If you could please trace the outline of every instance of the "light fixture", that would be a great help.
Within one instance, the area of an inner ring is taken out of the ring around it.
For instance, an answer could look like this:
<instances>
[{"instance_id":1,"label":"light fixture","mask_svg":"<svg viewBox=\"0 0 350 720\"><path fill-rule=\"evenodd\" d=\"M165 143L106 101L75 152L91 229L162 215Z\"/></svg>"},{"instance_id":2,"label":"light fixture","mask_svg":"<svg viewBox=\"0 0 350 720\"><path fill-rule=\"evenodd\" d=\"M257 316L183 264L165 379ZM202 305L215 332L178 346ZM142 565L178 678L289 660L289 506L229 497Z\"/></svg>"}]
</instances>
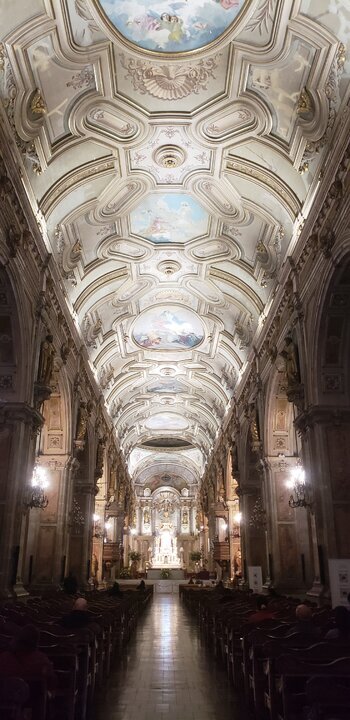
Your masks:
<instances>
[{"instance_id":1,"label":"light fixture","mask_svg":"<svg viewBox=\"0 0 350 720\"><path fill-rule=\"evenodd\" d=\"M98 514L94 513L92 516L93 524L93 537L97 539L99 539L103 538L104 534L103 530L102 529L100 516Z\"/></svg>"},{"instance_id":2,"label":"light fixture","mask_svg":"<svg viewBox=\"0 0 350 720\"><path fill-rule=\"evenodd\" d=\"M31 493L28 500L25 504L30 509L34 508L41 509L45 509L48 505L49 501L47 496L44 491L48 486L48 482L46 476L46 471L42 466L35 464L32 477L31 484Z\"/></svg>"},{"instance_id":3,"label":"light fixture","mask_svg":"<svg viewBox=\"0 0 350 720\"><path fill-rule=\"evenodd\" d=\"M240 524L242 520L242 513L240 512L236 512L233 517L234 522L238 524Z\"/></svg>"},{"instance_id":4,"label":"light fixture","mask_svg":"<svg viewBox=\"0 0 350 720\"><path fill-rule=\"evenodd\" d=\"M300 461L299 457L297 463L291 470L291 478L286 482L286 486L292 491L289 500L289 506L292 508L311 507L311 501L309 497L305 480L305 472Z\"/></svg>"}]
</instances>

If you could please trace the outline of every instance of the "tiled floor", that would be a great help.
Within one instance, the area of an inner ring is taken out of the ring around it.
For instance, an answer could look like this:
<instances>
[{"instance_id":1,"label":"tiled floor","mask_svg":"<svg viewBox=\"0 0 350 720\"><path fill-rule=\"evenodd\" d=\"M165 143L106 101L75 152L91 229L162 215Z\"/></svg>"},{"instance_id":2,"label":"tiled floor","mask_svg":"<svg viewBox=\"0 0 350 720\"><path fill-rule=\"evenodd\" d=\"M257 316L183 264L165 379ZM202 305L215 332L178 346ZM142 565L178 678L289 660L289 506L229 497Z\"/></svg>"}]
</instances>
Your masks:
<instances>
[{"instance_id":1,"label":"tiled floor","mask_svg":"<svg viewBox=\"0 0 350 720\"><path fill-rule=\"evenodd\" d=\"M94 720L247 720L247 714L239 705L238 700L227 682L225 669L220 669L215 662L211 662L206 649L201 643L195 622L175 595L155 595L152 603L139 623L137 630L127 648L125 662L119 665L113 673L93 715Z\"/></svg>"}]
</instances>

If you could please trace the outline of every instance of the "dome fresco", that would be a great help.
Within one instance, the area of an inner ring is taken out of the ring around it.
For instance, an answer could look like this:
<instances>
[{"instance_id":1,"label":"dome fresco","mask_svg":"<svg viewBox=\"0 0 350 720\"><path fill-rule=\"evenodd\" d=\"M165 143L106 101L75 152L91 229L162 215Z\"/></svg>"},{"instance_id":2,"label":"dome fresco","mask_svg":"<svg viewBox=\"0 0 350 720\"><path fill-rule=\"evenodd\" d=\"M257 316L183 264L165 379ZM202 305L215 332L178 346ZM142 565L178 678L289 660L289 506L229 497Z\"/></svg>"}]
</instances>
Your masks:
<instances>
[{"instance_id":1,"label":"dome fresco","mask_svg":"<svg viewBox=\"0 0 350 720\"><path fill-rule=\"evenodd\" d=\"M155 0L151 2L145 0L100 0L100 4L108 17L115 27L127 40L144 49L162 53L171 53L184 52L204 48L223 34L235 20L246 1L244 0Z\"/></svg>"},{"instance_id":2,"label":"dome fresco","mask_svg":"<svg viewBox=\"0 0 350 720\"><path fill-rule=\"evenodd\" d=\"M188 309L178 306L164 306L151 308L143 312L137 319L134 325L132 336L136 344L144 348L152 350L156 349L161 350L185 350L193 348L200 344L204 338L204 330L202 322L196 314Z\"/></svg>"}]
</instances>

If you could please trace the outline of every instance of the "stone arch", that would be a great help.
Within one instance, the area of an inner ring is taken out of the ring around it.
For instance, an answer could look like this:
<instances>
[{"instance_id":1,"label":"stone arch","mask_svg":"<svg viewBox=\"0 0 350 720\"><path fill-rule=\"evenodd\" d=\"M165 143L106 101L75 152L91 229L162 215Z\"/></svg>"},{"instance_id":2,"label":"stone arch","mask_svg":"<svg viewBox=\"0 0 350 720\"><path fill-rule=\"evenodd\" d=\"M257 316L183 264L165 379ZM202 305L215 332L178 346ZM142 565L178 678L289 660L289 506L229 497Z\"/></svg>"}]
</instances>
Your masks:
<instances>
[{"instance_id":1,"label":"stone arch","mask_svg":"<svg viewBox=\"0 0 350 720\"><path fill-rule=\"evenodd\" d=\"M321 583L327 582L328 570L328 558L348 558L350 554L350 539L348 530L350 519L350 486L348 472L350 461L350 371L349 367L350 347L350 274L349 231L347 231L332 264L327 265L315 307L313 322L316 329L311 349L311 367L313 371L309 380L313 402L306 418L313 490L315 517L320 565Z\"/></svg>"},{"instance_id":2,"label":"stone arch","mask_svg":"<svg viewBox=\"0 0 350 720\"><path fill-rule=\"evenodd\" d=\"M72 492L70 479L72 454L71 439L71 429L72 425L71 410L72 405L70 387L64 366L55 370L51 385L51 395L44 403L42 409L44 423L37 441L35 464L40 466L45 473L47 481L45 492L49 504L43 509L34 509L29 510L26 556L23 578L26 584L39 588L62 582L65 575L68 551L69 512Z\"/></svg>"},{"instance_id":3,"label":"stone arch","mask_svg":"<svg viewBox=\"0 0 350 720\"><path fill-rule=\"evenodd\" d=\"M275 369L266 388L265 428L264 448L265 452L264 497L266 513L266 525L269 561L271 580L274 585L286 591L297 591L305 589L311 585L313 580L313 567L311 549L309 511L304 508L293 509L289 505L291 490L286 486L291 474L291 469L301 455L301 441L298 437L294 423L297 411L293 404L287 399L288 384L285 372Z\"/></svg>"},{"instance_id":4,"label":"stone arch","mask_svg":"<svg viewBox=\"0 0 350 720\"><path fill-rule=\"evenodd\" d=\"M350 366L349 362L350 352L350 255L348 254L338 260L338 266L329 277L320 305L314 344L315 368L315 399L317 403L338 407L350 405Z\"/></svg>"}]
</instances>

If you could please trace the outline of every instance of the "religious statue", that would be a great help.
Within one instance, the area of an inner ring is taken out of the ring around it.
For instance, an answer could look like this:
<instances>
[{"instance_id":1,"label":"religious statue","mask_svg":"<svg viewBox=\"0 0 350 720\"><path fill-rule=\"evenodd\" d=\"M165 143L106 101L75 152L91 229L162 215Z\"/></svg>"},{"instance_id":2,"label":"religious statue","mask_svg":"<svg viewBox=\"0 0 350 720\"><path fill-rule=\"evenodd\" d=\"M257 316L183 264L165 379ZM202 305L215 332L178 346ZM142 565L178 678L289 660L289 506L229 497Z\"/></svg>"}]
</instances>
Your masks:
<instances>
[{"instance_id":1,"label":"religious statue","mask_svg":"<svg viewBox=\"0 0 350 720\"><path fill-rule=\"evenodd\" d=\"M95 478L99 478L103 476L104 459L105 441L102 437L98 441L96 455Z\"/></svg>"},{"instance_id":2,"label":"religious statue","mask_svg":"<svg viewBox=\"0 0 350 720\"><path fill-rule=\"evenodd\" d=\"M236 576L241 576L242 570L242 564L241 551L239 547L234 555L234 571Z\"/></svg>"},{"instance_id":3,"label":"religious statue","mask_svg":"<svg viewBox=\"0 0 350 720\"><path fill-rule=\"evenodd\" d=\"M258 424L258 420L257 409L255 403L252 403L250 407L250 427L251 439L253 443L260 443L259 429Z\"/></svg>"},{"instance_id":4,"label":"religious statue","mask_svg":"<svg viewBox=\"0 0 350 720\"><path fill-rule=\"evenodd\" d=\"M146 504L144 511L144 523L145 525L149 525L150 521L150 517L149 510L148 506Z\"/></svg>"},{"instance_id":5,"label":"religious statue","mask_svg":"<svg viewBox=\"0 0 350 720\"><path fill-rule=\"evenodd\" d=\"M187 526L189 522L188 508L187 510L186 506L183 511L183 520L182 524L185 526Z\"/></svg>"},{"instance_id":6,"label":"religious statue","mask_svg":"<svg viewBox=\"0 0 350 720\"><path fill-rule=\"evenodd\" d=\"M49 333L42 342L40 348L39 362L38 369L38 373L37 380L39 384L49 386L51 381L54 367L54 363L55 351L53 344L53 336Z\"/></svg>"},{"instance_id":7,"label":"religious statue","mask_svg":"<svg viewBox=\"0 0 350 720\"><path fill-rule=\"evenodd\" d=\"M77 424L76 437L76 441L83 441L85 438L87 430L88 414L87 406L85 402L81 402L79 407Z\"/></svg>"},{"instance_id":8,"label":"religious statue","mask_svg":"<svg viewBox=\"0 0 350 720\"><path fill-rule=\"evenodd\" d=\"M298 364L297 351L297 347L293 341L292 337L289 335L285 337L285 345L283 349L280 354L284 358L285 362L285 369L287 378L288 386L293 386L300 383L300 378Z\"/></svg>"},{"instance_id":9,"label":"religious statue","mask_svg":"<svg viewBox=\"0 0 350 720\"><path fill-rule=\"evenodd\" d=\"M169 501L165 499L163 508L163 512L162 514L165 519L169 518L170 511L171 507Z\"/></svg>"},{"instance_id":10,"label":"religious statue","mask_svg":"<svg viewBox=\"0 0 350 720\"><path fill-rule=\"evenodd\" d=\"M93 578L96 578L97 576L99 565L97 557L95 553L93 553L91 563L91 573Z\"/></svg>"}]
</instances>

